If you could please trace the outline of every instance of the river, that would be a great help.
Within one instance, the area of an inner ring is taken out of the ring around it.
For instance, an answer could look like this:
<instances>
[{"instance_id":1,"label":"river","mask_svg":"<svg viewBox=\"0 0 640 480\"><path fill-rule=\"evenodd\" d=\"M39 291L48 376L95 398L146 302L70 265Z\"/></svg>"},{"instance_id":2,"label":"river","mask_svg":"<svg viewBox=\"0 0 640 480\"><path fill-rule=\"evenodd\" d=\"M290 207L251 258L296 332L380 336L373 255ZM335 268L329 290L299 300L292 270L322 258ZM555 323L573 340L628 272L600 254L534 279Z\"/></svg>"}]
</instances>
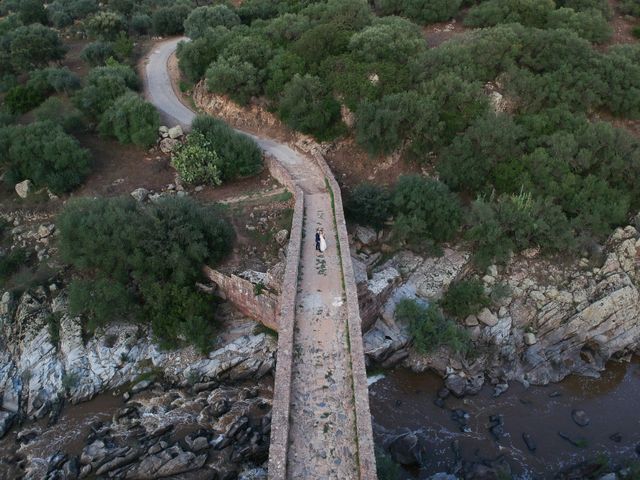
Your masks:
<instances>
[{"instance_id":1,"label":"river","mask_svg":"<svg viewBox=\"0 0 640 480\"><path fill-rule=\"evenodd\" d=\"M558 384L526 388L514 382L504 394L494 398L492 388L486 385L478 396L470 396L464 399L446 398L444 409L433 404L438 390L442 388L442 380L433 373L416 374L404 369L392 370L370 386L370 403L377 443L383 442L379 426L394 433L421 429L427 437L427 456L424 469L405 473L407 479L426 478L433 473L450 470L454 461L452 442L458 440L463 460L474 461L504 455L518 479L549 478L562 469L588 459L592 460L602 455L615 461L636 458L635 447L640 443L640 357L634 357L630 363L610 362L599 379L572 376ZM489 431L489 416L502 414L504 419L504 436L498 443ZM467 424L471 431L465 434L451 416L451 409L462 409L469 413ZM590 423L583 427L577 425L572 418L573 410L584 410ZM529 451L523 439L524 432L538 445L534 454ZM559 436L558 431L566 435L580 445L576 446Z\"/></svg>"}]
</instances>

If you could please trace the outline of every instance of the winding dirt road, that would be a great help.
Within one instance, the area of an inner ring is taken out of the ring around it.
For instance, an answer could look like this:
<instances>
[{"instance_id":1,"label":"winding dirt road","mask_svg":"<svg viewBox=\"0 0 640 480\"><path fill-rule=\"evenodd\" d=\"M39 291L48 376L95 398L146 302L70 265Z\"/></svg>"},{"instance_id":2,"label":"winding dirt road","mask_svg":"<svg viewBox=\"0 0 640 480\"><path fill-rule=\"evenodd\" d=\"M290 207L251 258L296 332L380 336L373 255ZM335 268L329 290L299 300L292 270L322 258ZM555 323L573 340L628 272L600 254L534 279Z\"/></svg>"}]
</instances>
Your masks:
<instances>
[{"instance_id":1,"label":"winding dirt road","mask_svg":"<svg viewBox=\"0 0 640 480\"><path fill-rule=\"evenodd\" d=\"M300 267L296 299L287 457L285 479L330 479L351 480L360 478L355 411L355 400L347 324L347 316L340 258L336 248L336 232L331 197L326 187L325 177L313 160L305 157L283 144L242 132L253 138L263 150L272 155L284 166L304 192L304 217ZM180 101L173 89L167 63L181 38L158 43L147 60L145 71L145 88L147 97L170 123L189 127L195 114ZM314 234L317 227L324 228L329 248L323 254L315 251Z\"/></svg>"}]
</instances>

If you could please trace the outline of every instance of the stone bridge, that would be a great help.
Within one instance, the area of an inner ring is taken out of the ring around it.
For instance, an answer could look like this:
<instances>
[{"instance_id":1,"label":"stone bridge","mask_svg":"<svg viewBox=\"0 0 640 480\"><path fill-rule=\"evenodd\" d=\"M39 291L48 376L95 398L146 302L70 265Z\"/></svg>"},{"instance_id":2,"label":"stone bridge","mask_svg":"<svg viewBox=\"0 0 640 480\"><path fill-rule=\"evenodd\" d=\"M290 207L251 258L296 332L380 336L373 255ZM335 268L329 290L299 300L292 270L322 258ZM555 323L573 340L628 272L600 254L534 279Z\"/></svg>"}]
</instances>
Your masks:
<instances>
[{"instance_id":1,"label":"stone bridge","mask_svg":"<svg viewBox=\"0 0 640 480\"><path fill-rule=\"evenodd\" d=\"M375 461L358 300L346 229L340 188L321 154L317 151L301 152L287 145L242 132L252 137L263 150L272 175L295 194L295 205L282 292L275 310L279 335L269 463L269 478L274 480L305 479L369 480L376 478ZM188 128L194 117L193 111L184 105L174 91L167 64L180 39L172 39L156 45L144 66L146 96L160 111L166 121ZM323 227L328 246L324 253L315 252L314 234L317 227Z\"/></svg>"}]
</instances>

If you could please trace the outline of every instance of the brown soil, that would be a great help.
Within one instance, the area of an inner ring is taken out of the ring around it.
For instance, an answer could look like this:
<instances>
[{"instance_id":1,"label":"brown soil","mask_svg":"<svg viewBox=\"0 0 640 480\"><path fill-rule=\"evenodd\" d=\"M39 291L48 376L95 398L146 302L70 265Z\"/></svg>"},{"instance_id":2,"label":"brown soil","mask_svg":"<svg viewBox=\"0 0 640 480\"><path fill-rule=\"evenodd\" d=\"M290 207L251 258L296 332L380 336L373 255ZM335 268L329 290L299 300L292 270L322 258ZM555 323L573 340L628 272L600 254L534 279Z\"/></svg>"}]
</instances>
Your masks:
<instances>
[{"instance_id":1,"label":"brown soil","mask_svg":"<svg viewBox=\"0 0 640 480\"><path fill-rule=\"evenodd\" d=\"M633 27L640 26L640 21L632 17L620 14L618 8L619 0L609 0L609 4L614 14L613 19L609 22L613 30L613 35L609 42L603 47L605 48L613 45L639 42L637 38L633 36L632 31Z\"/></svg>"},{"instance_id":2,"label":"brown soil","mask_svg":"<svg viewBox=\"0 0 640 480\"><path fill-rule=\"evenodd\" d=\"M429 47L432 48L436 47L448 40L454 37L470 30L462 24L462 19L463 15L461 14L455 19L450 20L452 21L432 24L423 27L423 34Z\"/></svg>"}]
</instances>

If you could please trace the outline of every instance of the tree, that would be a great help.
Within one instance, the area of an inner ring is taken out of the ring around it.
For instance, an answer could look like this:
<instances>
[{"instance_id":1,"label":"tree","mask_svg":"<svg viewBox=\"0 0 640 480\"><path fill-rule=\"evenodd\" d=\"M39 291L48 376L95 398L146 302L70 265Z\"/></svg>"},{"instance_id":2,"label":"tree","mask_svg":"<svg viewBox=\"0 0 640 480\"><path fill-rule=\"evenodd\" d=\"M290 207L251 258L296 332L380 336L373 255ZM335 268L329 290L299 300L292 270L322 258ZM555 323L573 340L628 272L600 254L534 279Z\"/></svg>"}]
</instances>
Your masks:
<instances>
[{"instance_id":1,"label":"tree","mask_svg":"<svg viewBox=\"0 0 640 480\"><path fill-rule=\"evenodd\" d=\"M402 63L426 50L426 44L418 27L409 21L398 17L387 17L375 21L372 25L353 35L349 41L349 49L356 58L369 62L386 61L393 61Z\"/></svg>"},{"instance_id":2,"label":"tree","mask_svg":"<svg viewBox=\"0 0 640 480\"><path fill-rule=\"evenodd\" d=\"M205 352L213 341L212 302L195 288L202 275L202 265L217 263L231 250L233 230L215 207L204 207L187 198L166 198L156 203L144 206L130 198L80 199L69 202L58 218L57 225L60 232L60 256L82 274L83 281L73 280L70 290L70 308L73 313L87 315L91 328L121 318L134 318L151 325L154 334L164 346L176 346L183 343L182 338L197 345Z\"/></svg>"},{"instance_id":3,"label":"tree","mask_svg":"<svg viewBox=\"0 0 640 480\"><path fill-rule=\"evenodd\" d=\"M191 81L195 82L199 80L204 76L207 69L218 57L227 44L227 40L231 38L231 33L226 27L216 27L215 29L211 29L203 36L189 42L179 42L177 49L177 54L180 69Z\"/></svg>"},{"instance_id":4,"label":"tree","mask_svg":"<svg viewBox=\"0 0 640 480\"><path fill-rule=\"evenodd\" d=\"M295 75L291 81L285 86L279 105L279 115L287 125L304 133L311 134L320 139L325 139L331 136L340 117L340 105L332 96L319 77Z\"/></svg>"},{"instance_id":5,"label":"tree","mask_svg":"<svg viewBox=\"0 0 640 480\"><path fill-rule=\"evenodd\" d=\"M154 12L152 18L153 30L159 35L164 36L177 35L183 33L184 29L183 24L192 9L189 6L184 4L179 4L169 7L161 7Z\"/></svg>"},{"instance_id":6,"label":"tree","mask_svg":"<svg viewBox=\"0 0 640 480\"><path fill-rule=\"evenodd\" d=\"M79 109L86 114L95 118L99 118L106 110L112 106L116 99L131 89L138 89L139 85L139 79L133 70L128 66L117 64L113 64L102 67L95 68L88 74L86 85L75 95L74 100Z\"/></svg>"},{"instance_id":7,"label":"tree","mask_svg":"<svg viewBox=\"0 0 640 480\"><path fill-rule=\"evenodd\" d=\"M463 319L470 315L477 313L483 308L487 307L490 303L489 297L485 294L483 283L477 279L470 279L468 280L461 280L451 284L445 293L440 303L445 312L459 319Z\"/></svg>"},{"instance_id":8,"label":"tree","mask_svg":"<svg viewBox=\"0 0 640 480\"><path fill-rule=\"evenodd\" d=\"M44 2L41 0L20 0L18 10L18 14L21 21L25 26L34 23L47 24L47 13L44 7Z\"/></svg>"},{"instance_id":9,"label":"tree","mask_svg":"<svg viewBox=\"0 0 640 480\"><path fill-rule=\"evenodd\" d=\"M114 55L113 44L110 42L97 41L87 45L81 52L81 58L92 67L105 65L108 59Z\"/></svg>"},{"instance_id":10,"label":"tree","mask_svg":"<svg viewBox=\"0 0 640 480\"><path fill-rule=\"evenodd\" d=\"M98 127L101 134L113 136L121 143L130 143L147 148L155 143L160 122L160 117L154 106L144 100L134 92L127 92L115 100L114 104L103 113Z\"/></svg>"},{"instance_id":11,"label":"tree","mask_svg":"<svg viewBox=\"0 0 640 480\"><path fill-rule=\"evenodd\" d=\"M257 174L262 170L263 166L262 152L254 141L246 135L237 132L220 120L206 116L197 116L192 125L192 131L202 133L209 145L217 154L220 160L221 181L225 181Z\"/></svg>"},{"instance_id":12,"label":"tree","mask_svg":"<svg viewBox=\"0 0 640 480\"><path fill-rule=\"evenodd\" d=\"M230 29L240 24L240 19L237 14L226 5L216 5L212 6L204 6L194 9L189 15L184 22L185 34L192 39L196 39L205 35L209 29L214 28L218 26L222 26Z\"/></svg>"},{"instance_id":13,"label":"tree","mask_svg":"<svg viewBox=\"0 0 640 480\"><path fill-rule=\"evenodd\" d=\"M80 87L80 78L66 67L62 68L49 67L34 71L30 75L27 85L47 95L54 92L69 94L76 90Z\"/></svg>"},{"instance_id":14,"label":"tree","mask_svg":"<svg viewBox=\"0 0 640 480\"><path fill-rule=\"evenodd\" d=\"M364 225L369 225L380 230L391 215L391 197L389 193L385 188L369 183L362 183L356 186L348 197L345 207L347 215L357 222Z\"/></svg>"},{"instance_id":15,"label":"tree","mask_svg":"<svg viewBox=\"0 0 640 480\"><path fill-rule=\"evenodd\" d=\"M195 131L187 136L187 140L176 148L172 155L171 163L178 172L183 180L189 183L205 183L213 185L221 185L221 161L211 142L200 131Z\"/></svg>"},{"instance_id":16,"label":"tree","mask_svg":"<svg viewBox=\"0 0 640 480\"><path fill-rule=\"evenodd\" d=\"M425 24L446 21L453 17L458 12L463 0L402 0L402 13L419 23Z\"/></svg>"},{"instance_id":17,"label":"tree","mask_svg":"<svg viewBox=\"0 0 640 480\"><path fill-rule=\"evenodd\" d=\"M38 122L27 125L11 126L0 129L0 157L7 171L6 177L9 182L16 183L29 178L36 187L47 187L55 193L62 193L70 190L79 185L90 170L90 160L88 152L80 147L77 141L63 131L61 126L48 122Z\"/></svg>"},{"instance_id":18,"label":"tree","mask_svg":"<svg viewBox=\"0 0 640 480\"><path fill-rule=\"evenodd\" d=\"M9 90L4 98L4 102L9 112L13 114L22 114L27 112L41 104L46 98L46 94L32 86L17 85Z\"/></svg>"},{"instance_id":19,"label":"tree","mask_svg":"<svg viewBox=\"0 0 640 480\"><path fill-rule=\"evenodd\" d=\"M57 97L50 97L41 104L34 112L35 118L39 121L44 122L48 121L60 125L67 133L80 132L86 129L85 122L80 111L68 103Z\"/></svg>"},{"instance_id":20,"label":"tree","mask_svg":"<svg viewBox=\"0 0 640 480\"><path fill-rule=\"evenodd\" d=\"M275 55L267 67L267 80L265 86L265 94L273 100L277 100L283 91L286 84L297 74L303 74L305 68L303 61L297 54L284 50Z\"/></svg>"},{"instance_id":21,"label":"tree","mask_svg":"<svg viewBox=\"0 0 640 480\"><path fill-rule=\"evenodd\" d=\"M233 100L242 105L246 105L252 97L257 95L261 92L259 74L258 69L250 63L242 60L239 56L234 55L228 58L224 57L219 58L211 64L206 73L207 85L209 91L229 95Z\"/></svg>"},{"instance_id":22,"label":"tree","mask_svg":"<svg viewBox=\"0 0 640 480\"><path fill-rule=\"evenodd\" d=\"M90 34L96 37L106 40L113 40L121 32L126 30L126 26L125 19L117 13L107 10L98 13L87 22L87 29Z\"/></svg>"},{"instance_id":23,"label":"tree","mask_svg":"<svg viewBox=\"0 0 640 480\"><path fill-rule=\"evenodd\" d=\"M38 67L45 66L51 61L62 59L65 53L65 49L57 33L53 30L38 24L32 24L32 25L20 27L13 31L10 37L9 49L12 66L19 72L25 72Z\"/></svg>"},{"instance_id":24,"label":"tree","mask_svg":"<svg viewBox=\"0 0 640 480\"><path fill-rule=\"evenodd\" d=\"M393 196L393 205L396 213L395 232L401 239L421 243L428 239L438 242L450 240L458 230L462 221L462 207L456 195L451 192L446 185L438 181L415 175L400 177Z\"/></svg>"}]
</instances>

